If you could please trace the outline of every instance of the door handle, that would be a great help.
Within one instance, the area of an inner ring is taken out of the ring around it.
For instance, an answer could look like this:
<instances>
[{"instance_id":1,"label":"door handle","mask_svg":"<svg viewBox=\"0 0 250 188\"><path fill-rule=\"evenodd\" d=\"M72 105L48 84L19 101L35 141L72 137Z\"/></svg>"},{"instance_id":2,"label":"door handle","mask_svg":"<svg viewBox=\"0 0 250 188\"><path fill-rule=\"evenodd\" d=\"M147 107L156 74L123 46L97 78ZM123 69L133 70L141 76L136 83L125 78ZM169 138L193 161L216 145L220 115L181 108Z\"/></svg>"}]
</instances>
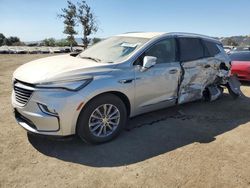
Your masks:
<instances>
[{"instance_id":1,"label":"door handle","mask_svg":"<svg viewBox=\"0 0 250 188\"><path fill-rule=\"evenodd\" d=\"M174 74L177 73L178 70L177 69L173 69L169 71L170 74Z\"/></svg>"},{"instance_id":2,"label":"door handle","mask_svg":"<svg viewBox=\"0 0 250 188\"><path fill-rule=\"evenodd\" d=\"M133 80L136 80L132 78L133 79L127 79L119 80L119 83L123 84L132 83Z\"/></svg>"}]
</instances>

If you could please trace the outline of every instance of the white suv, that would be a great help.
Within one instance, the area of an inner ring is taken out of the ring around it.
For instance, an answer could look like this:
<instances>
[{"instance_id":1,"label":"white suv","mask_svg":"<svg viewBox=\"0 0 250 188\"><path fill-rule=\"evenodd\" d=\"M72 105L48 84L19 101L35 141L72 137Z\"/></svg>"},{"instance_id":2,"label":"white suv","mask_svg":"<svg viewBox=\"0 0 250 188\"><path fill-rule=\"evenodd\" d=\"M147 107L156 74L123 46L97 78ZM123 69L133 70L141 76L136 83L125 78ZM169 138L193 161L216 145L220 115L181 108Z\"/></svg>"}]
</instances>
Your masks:
<instances>
[{"instance_id":1,"label":"white suv","mask_svg":"<svg viewBox=\"0 0 250 188\"><path fill-rule=\"evenodd\" d=\"M20 125L30 132L46 135L66 136L76 134L87 142L96 143L108 141L118 135L125 125L127 118L140 114L174 105L202 99L211 100L217 99L223 93L223 86L227 86L234 97L241 94L237 80L230 77L230 60L224 51L221 43L213 38L195 34L177 33L128 33L109 38L93 46L76 56L68 55L62 55L40 59L23 65L14 72L13 81L12 103L17 121Z\"/></svg>"}]
</instances>

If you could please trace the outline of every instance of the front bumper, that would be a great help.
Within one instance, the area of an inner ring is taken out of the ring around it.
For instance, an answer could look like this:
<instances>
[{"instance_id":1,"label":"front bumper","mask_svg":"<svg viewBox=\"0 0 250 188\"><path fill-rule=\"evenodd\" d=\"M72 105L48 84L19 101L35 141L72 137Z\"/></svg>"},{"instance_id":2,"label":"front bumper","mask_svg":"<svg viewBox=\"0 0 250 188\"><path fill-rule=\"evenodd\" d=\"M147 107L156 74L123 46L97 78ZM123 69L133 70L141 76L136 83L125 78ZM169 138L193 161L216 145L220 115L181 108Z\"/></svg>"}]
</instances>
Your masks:
<instances>
[{"instance_id":1,"label":"front bumper","mask_svg":"<svg viewBox=\"0 0 250 188\"><path fill-rule=\"evenodd\" d=\"M83 102L83 98L77 92L73 92L62 90L57 90L50 89L46 90L34 90L28 102L24 105L20 105L16 99L14 90L12 93L12 105L14 110L14 114L17 122L25 129L30 132L43 135L63 136L67 136L75 134L75 128L80 111L76 110L80 103ZM45 112L40 108L38 104L43 104L47 106L51 109L55 109L56 115L50 114Z\"/></svg>"},{"instance_id":2,"label":"front bumper","mask_svg":"<svg viewBox=\"0 0 250 188\"><path fill-rule=\"evenodd\" d=\"M22 115L15 107L14 109L14 113L16 120L18 123L20 125L25 129L30 132L40 134L50 135L50 133L53 135L58 135L55 133L59 132L60 128L60 123L59 118L46 116L48 117L46 117L41 115L42 114L37 114L33 113L32 115L28 114ZM50 126L46 128L44 125L50 125ZM40 129L39 125L42 125L42 129ZM31 120L32 118L32 122ZM45 130L42 130L43 129Z\"/></svg>"}]
</instances>

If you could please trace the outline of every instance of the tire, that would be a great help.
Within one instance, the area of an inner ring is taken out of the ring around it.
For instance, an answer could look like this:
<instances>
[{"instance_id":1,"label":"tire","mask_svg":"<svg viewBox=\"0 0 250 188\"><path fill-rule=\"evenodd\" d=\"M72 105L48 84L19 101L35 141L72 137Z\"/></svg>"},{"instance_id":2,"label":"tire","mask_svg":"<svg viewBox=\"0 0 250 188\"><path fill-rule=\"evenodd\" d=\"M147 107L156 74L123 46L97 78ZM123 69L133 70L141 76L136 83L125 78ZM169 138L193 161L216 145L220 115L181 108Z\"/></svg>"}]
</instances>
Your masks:
<instances>
[{"instance_id":1,"label":"tire","mask_svg":"<svg viewBox=\"0 0 250 188\"><path fill-rule=\"evenodd\" d=\"M94 98L86 104L86 105L82 110L78 118L76 130L78 136L84 141L88 143L94 144L103 143L111 140L118 136L123 129L126 123L127 117L127 113L126 106L120 98L115 95L111 94L104 94ZM109 113L109 115L106 114Z\"/></svg>"}]
</instances>

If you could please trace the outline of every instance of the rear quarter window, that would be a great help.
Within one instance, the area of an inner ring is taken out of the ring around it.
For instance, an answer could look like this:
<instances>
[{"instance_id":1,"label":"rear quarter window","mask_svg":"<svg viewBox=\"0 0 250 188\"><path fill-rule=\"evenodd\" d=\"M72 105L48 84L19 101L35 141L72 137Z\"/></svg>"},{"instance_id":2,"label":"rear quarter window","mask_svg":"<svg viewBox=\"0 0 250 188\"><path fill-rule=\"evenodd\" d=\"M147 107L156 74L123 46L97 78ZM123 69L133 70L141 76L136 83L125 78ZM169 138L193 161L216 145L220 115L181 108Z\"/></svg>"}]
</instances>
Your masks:
<instances>
[{"instance_id":1,"label":"rear quarter window","mask_svg":"<svg viewBox=\"0 0 250 188\"><path fill-rule=\"evenodd\" d=\"M210 55L210 56L214 56L220 53L220 51L218 47L217 46L218 44L214 42L210 41L208 41L204 40L204 44L206 47Z\"/></svg>"}]
</instances>

